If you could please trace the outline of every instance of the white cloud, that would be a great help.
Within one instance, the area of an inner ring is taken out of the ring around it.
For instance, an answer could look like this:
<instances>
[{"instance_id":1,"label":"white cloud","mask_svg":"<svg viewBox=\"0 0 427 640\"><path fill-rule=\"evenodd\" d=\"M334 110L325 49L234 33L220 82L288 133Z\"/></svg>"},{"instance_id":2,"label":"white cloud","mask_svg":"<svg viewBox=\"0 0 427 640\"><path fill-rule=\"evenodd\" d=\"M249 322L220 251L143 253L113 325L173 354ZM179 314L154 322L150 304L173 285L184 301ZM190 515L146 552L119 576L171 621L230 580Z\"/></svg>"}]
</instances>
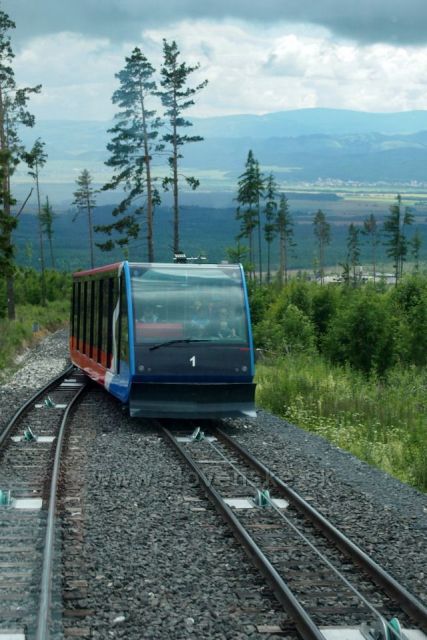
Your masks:
<instances>
[{"instance_id":1,"label":"white cloud","mask_svg":"<svg viewBox=\"0 0 427 640\"><path fill-rule=\"evenodd\" d=\"M108 39L88 39L78 34L64 32L29 41L16 57L14 65L17 81L22 85L34 85L39 83L43 84L42 93L32 99L33 110L40 118L99 119L109 119L114 112L111 102L111 96L117 84L114 76L123 65L125 56L132 50L130 45L112 45Z\"/></svg>"},{"instance_id":2,"label":"white cloud","mask_svg":"<svg viewBox=\"0 0 427 640\"><path fill-rule=\"evenodd\" d=\"M167 28L144 30L140 41L126 44L111 43L107 38L88 38L78 34L65 32L28 41L15 60L15 69L18 81L23 84L43 83L43 93L32 101L34 111L39 118L108 119L115 113L110 98L117 85L114 74L124 66L124 59L135 45L140 45L155 67L161 64L163 38L176 40L185 61L190 64L200 63L201 67L193 76L194 84L208 77L210 85L198 95L192 113L201 116L265 112L308 107L327 107L374 111L393 111L427 108L427 47L398 47L383 44L363 45L348 41L337 41L325 29L302 27L292 30L286 25L256 27L230 20L219 21L183 21Z\"/></svg>"}]
</instances>

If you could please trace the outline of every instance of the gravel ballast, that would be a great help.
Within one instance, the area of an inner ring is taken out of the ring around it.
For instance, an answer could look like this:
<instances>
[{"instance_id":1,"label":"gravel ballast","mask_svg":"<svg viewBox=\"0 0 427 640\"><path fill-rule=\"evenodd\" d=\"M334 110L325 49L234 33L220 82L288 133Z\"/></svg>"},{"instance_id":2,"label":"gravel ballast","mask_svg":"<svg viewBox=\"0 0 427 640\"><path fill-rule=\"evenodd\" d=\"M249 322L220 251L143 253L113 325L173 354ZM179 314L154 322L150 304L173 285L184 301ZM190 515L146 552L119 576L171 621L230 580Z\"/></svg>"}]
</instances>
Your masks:
<instances>
[{"instance_id":1,"label":"gravel ballast","mask_svg":"<svg viewBox=\"0 0 427 640\"><path fill-rule=\"evenodd\" d=\"M88 620L94 638L246 638L268 638L269 634L258 632L258 625L279 624L283 618L269 592L191 478L186 475L173 452L145 422L127 419L117 401L98 388L84 403L85 417L92 429L86 466L82 474L85 577L88 581L88 595L78 606L96 611ZM261 410L256 421L229 421L226 428L246 447L318 509L421 599L426 601L427 554L425 542L427 531L427 497L331 445L321 439ZM20 404L40 386L63 370L67 363L67 334L60 330L27 352L23 365L0 390L0 429ZM80 410L75 419L81 420Z\"/></svg>"},{"instance_id":2,"label":"gravel ballast","mask_svg":"<svg viewBox=\"0 0 427 640\"><path fill-rule=\"evenodd\" d=\"M36 346L27 349L17 357L16 363L19 368L10 375L5 371L1 372L0 383L0 432L22 403L30 397L39 388L61 373L69 363L68 350L68 329L61 329L43 339Z\"/></svg>"},{"instance_id":3,"label":"gravel ballast","mask_svg":"<svg viewBox=\"0 0 427 640\"><path fill-rule=\"evenodd\" d=\"M277 475L299 493L396 578L426 603L427 599L427 496L393 478L387 474L362 462L350 454L330 444L322 438L301 429L260 409L257 420L228 422L228 432L236 437L237 441L262 461Z\"/></svg>"},{"instance_id":4,"label":"gravel ballast","mask_svg":"<svg viewBox=\"0 0 427 640\"><path fill-rule=\"evenodd\" d=\"M265 584L200 490L194 478L188 475L171 447L146 423L127 418L116 401L106 396L101 390L94 390L73 418L80 429L84 419L96 433L90 442L86 468L82 470L84 535L84 568L79 578L88 582L88 595L78 605L93 612L82 624L90 628L93 638L125 638L129 640L144 638L204 638L221 639L268 638L270 634L260 633L257 628L269 625L279 625L284 616Z\"/></svg>"}]
</instances>

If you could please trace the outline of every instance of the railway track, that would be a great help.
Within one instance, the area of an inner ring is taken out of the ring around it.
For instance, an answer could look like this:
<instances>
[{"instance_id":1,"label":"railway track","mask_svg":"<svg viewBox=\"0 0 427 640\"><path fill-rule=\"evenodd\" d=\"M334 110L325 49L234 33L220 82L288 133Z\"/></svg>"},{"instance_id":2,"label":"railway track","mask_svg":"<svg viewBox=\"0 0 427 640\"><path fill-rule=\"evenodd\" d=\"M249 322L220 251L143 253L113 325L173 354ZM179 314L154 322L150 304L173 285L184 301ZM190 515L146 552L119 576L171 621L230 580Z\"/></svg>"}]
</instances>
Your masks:
<instances>
[{"instance_id":1,"label":"railway track","mask_svg":"<svg viewBox=\"0 0 427 640\"><path fill-rule=\"evenodd\" d=\"M235 536L263 575L287 614L282 630L285 634L295 632L304 640L425 640L427 636L427 608L316 510L220 428L215 427L208 436L197 429L193 434L179 434L162 427L162 435L175 449L197 477L199 483L214 506L231 527Z\"/></svg>"},{"instance_id":2,"label":"railway track","mask_svg":"<svg viewBox=\"0 0 427 640\"><path fill-rule=\"evenodd\" d=\"M49 640L51 629L51 605L60 598L61 588L60 582L61 572L54 570L57 559L55 554L58 550L58 538L55 526L58 481L60 472L61 453L70 411L78 401L86 387L86 378L70 366L65 371L42 388L20 407L0 435L0 639L5 638L17 640Z\"/></svg>"},{"instance_id":3,"label":"railway track","mask_svg":"<svg viewBox=\"0 0 427 640\"><path fill-rule=\"evenodd\" d=\"M271 633L294 638L296 634L305 640L397 640L425 640L427 613L425 607L389 576L320 514L224 432L215 426L206 438L186 435L178 442L179 434L163 430L164 437L177 448L216 507L231 526L260 570L286 612L285 618L280 614L280 630L272 625ZM52 640L66 636L88 637L98 605L93 596L86 600L93 588L83 566L78 565L83 543L79 511L80 491L79 476L70 486L69 476L74 474L87 444L87 421L81 431L71 430L64 495L56 502L60 454L64 430L72 405L82 394L84 377L70 369L34 396L19 410L0 437L0 487L3 501L10 490L14 504L0 506L0 638ZM61 545L64 553L63 536L68 537L68 565L64 574L56 555ZM38 508L16 508L18 500L38 500ZM61 509L62 532L54 533L55 513ZM393 618L399 619L405 631L398 631L398 623ZM27 427L39 440L34 441ZM286 500L286 504L274 501L278 499ZM245 506L234 501L243 499ZM260 506L254 507L254 497ZM75 423L81 422L77 413ZM361 573L357 565L364 565Z\"/></svg>"}]
</instances>

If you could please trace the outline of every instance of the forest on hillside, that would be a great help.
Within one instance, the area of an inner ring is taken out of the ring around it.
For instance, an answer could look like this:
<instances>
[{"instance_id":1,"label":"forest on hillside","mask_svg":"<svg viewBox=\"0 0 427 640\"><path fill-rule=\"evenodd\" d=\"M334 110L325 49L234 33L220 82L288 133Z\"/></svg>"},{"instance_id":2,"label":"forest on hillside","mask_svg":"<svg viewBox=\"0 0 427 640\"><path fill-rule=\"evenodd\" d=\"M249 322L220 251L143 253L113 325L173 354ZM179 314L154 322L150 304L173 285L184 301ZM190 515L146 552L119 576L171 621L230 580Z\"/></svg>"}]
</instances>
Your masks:
<instances>
[{"instance_id":1,"label":"forest on hillside","mask_svg":"<svg viewBox=\"0 0 427 640\"><path fill-rule=\"evenodd\" d=\"M236 208L219 208L181 206L182 249L190 256L202 254L213 263L228 259L227 248L235 246L240 224L235 218ZM69 211L55 218L53 226L53 250L56 269L67 271L73 271L90 266L89 241L86 220L81 216L74 220L75 212ZM295 272L301 270L313 276L316 270L317 254L316 240L313 230L314 215L291 207L294 219L294 246L289 256L289 269ZM326 213L331 225L331 240L326 250L325 259L329 270L338 273L343 272L340 264L345 262L347 254L346 244L349 224L353 223L362 229L364 220L359 216L338 216ZM40 268L37 216L23 214L14 235L16 246L16 260L18 265ZM172 257L170 240L172 219L170 208L159 207L153 223L157 260L170 261ZM129 259L136 261L147 261L146 245L143 239L129 242L128 249ZM370 246L367 237L360 236L360 262L366 272L372 271ZM99 265L123 259L123 250L115 249L108 254L103 253L95 245L95 263ZM392 270L392 264L386 253L386 247L382 239L377 248L377 258L382 270L388 272ZM424 216L420 215L409 232L412 237L416 229L420 232L423 250L427 245L427 226L424 221ZM101 206L94 209L94 223L104 224L110 218L112 207ZM279 264L279 247L277 239L271 246L271 262L273 273L277 271ZM409 246L408 253L409 272L413 267L414 257ZM328 202L318 201L323 211L328 212ZM266 259L267 246L263 238L262 248ZM46 266L52 266L49 254ZM380 217L379 226L383 224L384 215ZM264 271L268 267L265 260Z\"/></svg>"}]
</instances>

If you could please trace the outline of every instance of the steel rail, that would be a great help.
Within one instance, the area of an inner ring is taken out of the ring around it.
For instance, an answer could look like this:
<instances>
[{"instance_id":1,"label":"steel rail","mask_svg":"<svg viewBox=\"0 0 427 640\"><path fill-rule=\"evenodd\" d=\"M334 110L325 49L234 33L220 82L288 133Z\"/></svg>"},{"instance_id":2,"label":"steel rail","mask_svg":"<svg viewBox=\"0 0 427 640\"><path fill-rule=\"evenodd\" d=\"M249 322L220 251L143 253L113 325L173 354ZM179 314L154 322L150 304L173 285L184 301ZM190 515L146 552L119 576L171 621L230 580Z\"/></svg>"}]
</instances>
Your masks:
<instances>
[{"instance_id":1,"label":"steel rail","mask_svg":"<svg viewBox=\"0 0 427 640\"><path fill-rule=\"evenodd\" d=\"M231 526L233 533L255 565L261 572L266 580L273 590L279 602L292 619L298 632L303 640L325 640L324 636L284 581L242 525L200 468L177 441L168 429L161 427L161 431L166 439L174 448L197 476L207 496L225 521Z\"/></svg>"},{"instance_id":2,"label":"steel rail","mask_svg":"<svg viewBox=\"0 0 427 640\"><path fill-rule=\"evenodd\" d=\"M69 365L61 374L51 380L34 394L25 402L21 406L9 421L3 430L0 435L0 449L9 436L17 421L37 399L57 384L62 379L71 373L75 369L74 365Z\"/></svg>"},{"instance_id":3,"label":"steel rail","mask_svg":"<svg viewBox=\"0 0 427 640\"><path fill-rule=\"evenodd\" d=\"M69 403L63 415L56 442L55 456L51 482L47 521L46 528L41 585L39 610L38 614L36 640L49 640L49 626L51 597L52 585L52 570L54 546L54 540L56 511L57 489L60 469L61 457L66 425L68 420L69 414L74 405L88 386L89 381L86 381Z\"/></svg>"},{"instance_id":4,"label":"steel rail","mask_svg":"<svg viewBox=\"0 0 427 640\"><path fill-rule=\"evenodd\" d=\"M253 468L278 490L280 494L284 496L319 529L344 553L365 570L376 583L387 592L390 597L397 601L404 611L421 626L423 630L427 630L427 607L411 593L338 529L288 485L277 476L266 466L252 455L249 451L218 427L214 428L215 433Z\"/></svg>"}]
</instances>

